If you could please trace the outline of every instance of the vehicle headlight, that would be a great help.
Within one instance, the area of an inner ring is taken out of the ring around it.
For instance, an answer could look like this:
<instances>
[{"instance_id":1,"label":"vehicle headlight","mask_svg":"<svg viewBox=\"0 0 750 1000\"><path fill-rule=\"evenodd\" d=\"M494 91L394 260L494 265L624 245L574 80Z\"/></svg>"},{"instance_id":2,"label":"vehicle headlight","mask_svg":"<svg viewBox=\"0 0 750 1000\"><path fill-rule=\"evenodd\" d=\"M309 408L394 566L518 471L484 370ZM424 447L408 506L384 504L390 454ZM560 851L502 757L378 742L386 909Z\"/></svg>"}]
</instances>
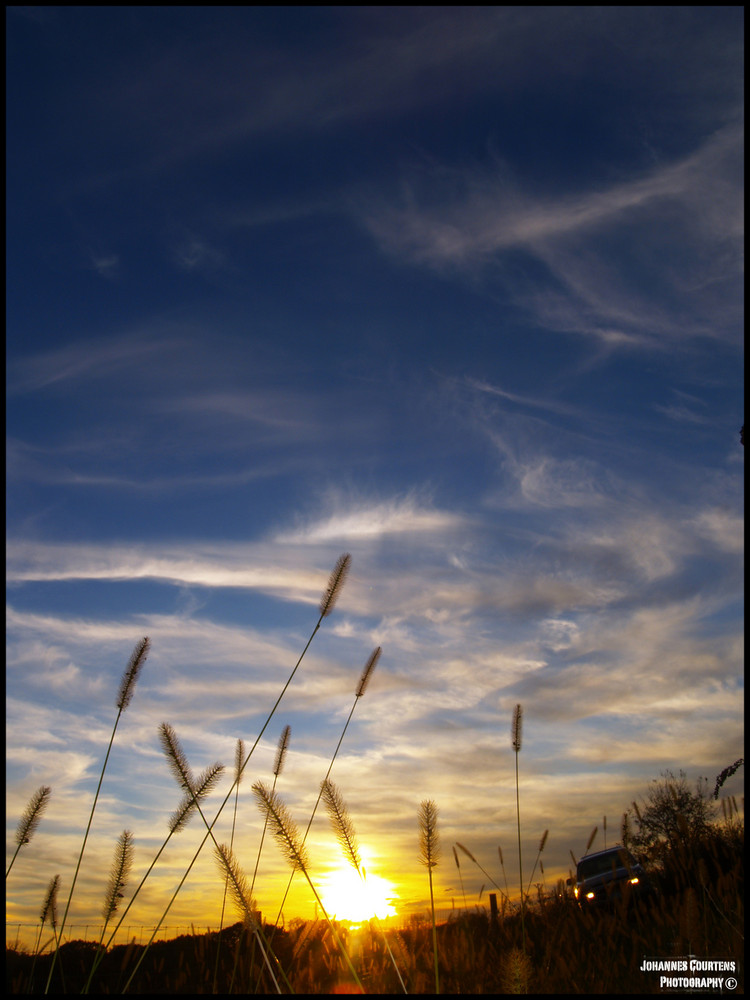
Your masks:
<instances>
[{"instance_id":1,"label":"vehicle headlight","mask_svg":"<svg viewBox=\"0 0 750 1000\"><path fill-rule=\"evenodd\" d=\"M630 884L635 884L639 883L639 878L635 876L629 879Z\"/></svg>"},{"instance_id":2,"label":"vehicle headlight","mask_svg":"<svg viewBox=\"0 0 750 1000\"><path fill-rule=\"evenodd\" d=\"M591 892L586 893L586 898L589 899L593 899L595 898L595 894L593 891L589 891Z\"/></svg>"}]
</instances>

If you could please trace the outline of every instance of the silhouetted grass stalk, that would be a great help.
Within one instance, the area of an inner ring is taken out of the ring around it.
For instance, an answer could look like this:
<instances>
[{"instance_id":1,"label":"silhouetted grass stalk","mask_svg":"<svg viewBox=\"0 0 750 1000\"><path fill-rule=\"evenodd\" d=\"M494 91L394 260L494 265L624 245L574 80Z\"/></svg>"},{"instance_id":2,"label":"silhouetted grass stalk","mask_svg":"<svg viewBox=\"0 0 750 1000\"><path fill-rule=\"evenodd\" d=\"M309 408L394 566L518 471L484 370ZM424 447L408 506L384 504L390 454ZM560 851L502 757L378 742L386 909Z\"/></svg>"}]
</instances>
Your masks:
<instances>
[{"instance_id":1,"label":"silhouetted grass stalk","mask_svg":"<svg viewBox=\"0 0 750 1000\"><path fill-rule=\"evenodd\" d=\"M16 849L6 872L6 881L21 848L30 842L39 824L42 815L48 804L51 793L51 788L47 786L41 786L32 796L20 821L16 833Z\"/></svg>"},{"instance_id":2,"label":"silhouetted grass stalk","mask_svg":"<svg viewBox=\"0 0 750 1000\"><path fill-rule=\"evenodd\" d=\"M80 868L109 757L121 716L131 701L137 679L149 652L150 642L149 637L145 637L136 644L123 675L116 703L118 711L100 775L82 845L79 854L54 953L50 966L45 992L48 993L53 973L59 953L59 948L72 899L75 886Z\"/></svg>"},{"instance_id":3,"label":"silhouetted grass stalk","mask_svg":"<svg viewBox=\"0 0 750 1000\"><path fill-rule=\"evenodd\" d=\"M352 557L346 552L338 560L329 578L328 584L319 605L319 617L304 648L266 719L253 745L238 770L233 783L218 810L204 837L196 851L152 933L148 945L152 943L176 898L189 875L213 829L238 783L249 761L278 707L323 621L333 610L349 570ZM126 991L145 954L144 950L135 971L126 984L124 992Z\"/></svg>"},{"instance_id":4,"label":"silhouetted grass stalk","mask_svg":"<svg viewBox=\"0 0 750 1000\"><path fill-rule=\"evenodd\" d=\"M525 905L523 881L520 821L520 808L518 766L518 757L522 744L522 728L523 710L521 705L517 704L514 710L512 729L512 745L515 755L515 770L518 844L519 868L519 881L521 897L521 917L523 952L525 957L526 952L525 937L525 924L524 917Z\"/></svg>"},{"instance_id":5,"label":"silhouetted grass stalk","mask_svg":"<svg viewBox=\"0 0 750 1000\"><path fill-rule=\"evenodd\" d=\"M440 993L436 926L432 869L437 865L440 854L439 840L437 829L437 808L433 800L425 800L421 803L419 813L420 835L420 862L428 869L430 893L433 943L435 987L436 994Z\"/></svg>"},{"instance_id":6,"label":"silhouetted grass stalk","mask_svg":"<svg viewBox=\"0 0 750 1000\"><path fill-rule=\"evenodd\" d=\"M293 868L303 873L328 924L334 939L351 972L360 991L364 992L362 984L346 949L340 939L332 920L328 914L308 871L308 859L304 845L299 838L297 830L286 808L277 795L266 788L262 782L256 782L252 787L262 811L266 813L271 821L273 834L282 853Z\"/></svg>"},{"instance_id":7,"label":"silhouetted grass stalk","mask_svg":"<svg viewBox=\"0 0 750 1000\"><path fill-rule=\"evenodd\" d=\"M493 885L504 896L509 903L510 901L508 895L500 887L493 878L479 862L473 854L460 842L456 842L456 846L460 848L463 853L467 855L474 864L483 872Z\"/></svg>"},{"instance_id":8,"label":"silhouetted grass stalk","mask_svg":"<svg viewBox=\"0 0 750 1000\"><path fill-rule=\"evenodd\" d=\"M53 878L49 884L40 913L40 927L34 951L34 955L30 972L27 993L33 993L33 983L36 961L41 949L42 937L45 923L49 920L53 934L53 938L56 942L57 930L57 895L60 883L60 874Z\"/></svg>"},{"instance_id":9,"label":"silhouetted grass stalk","mask_svg":"<svg viewBox=\"0 0 750 1000\"><path fill-rule=\"evenodd\" d=\"M545 830L541 838L537 854L527 888L527 893L529 892L533 881L533 877L538 863L547 841L549 831Z\"/></svg>"},{"instance_id":10,"label":"silhouetted grass stalk","mask_svg":"<svg viewBox=\"0 0 750 1000\"><path fill-rule=\"evenodd\" d=\"M218 762L206 768L197 779L193 779L193 786L190 791L184 795L180 803L169 819L168 834L131 897L118 922L110 935L104 950L97 954L87 982L82 990L82 994L87 994L94 974L106 951L112 944L118 931L145 882L174 834L183 831L195 810L196 800L206 797L223 773L224 766ZM191 774L178 739L172 727L163 722L159 727L160 741L169 759L169 747L183 758L185 768ZM170 768L174 771L174 767L170 761ZM178 777L178 782L182 788L182 782Z\"/></svg>"},{"instance_id":11,"label":"silhouetted grass stalk","mask_svg":"<svg viewBox=\"0 0 750 1000\"><path fill-rule=\"evenodd\" d=\"M458 855L456 851L455 844L452 849L456 866L458 870L462 893L464 905L464 910L467 906L463 882Z\"/></svg>"},{"instance_id":12,"label":"silhouetted grass stalk","mask_svg":"<svg viewBox=\"0 0 750 1000\"><path fill-rule=\"evenodd\" d=\"M282 732L277 746L277 750L273 768L274 779L271 791L275 791L278 778L283 768L284 763L289 744L290 734L290 726L287 725ZM258 870L263 846L268 823L268 815L266 814L260 843L251 888L251 892L254 886ZM275 928L271 931L270 940L272 944ZM261 980L257 980L255 992L258 992L258 988Z\"/></svg>"},{"instance_id":13,"label":"silhouetted grass stalk","mask_svg":"<svg viewBox=\"0 0 750 1000\"><path fill-rule=\"evenodd\" d=\"M121 898L123 898L129 875L132 867L134 851L133 836L131 831L125 829L118 839L116 846L103 909L103 925L96 952L96 956L100 952L108 924L116 912ZM95 960L87 985L89 985L93 971L98 963Z\"/></svg>"},{"instance_id":14,"label":"silhouetted grass stalk","mask_svg":"<svg viewBox=\"0 0 750 1000\"><path fill-rule=\"evenodd\" d=\"M333 754L323 781L327 781L331 773L336 758L359 700L364 694L376 665L382 653L382 649L379 645L371 653L362 671L355 693L355 698ZM303 846L305 843L315 817L322 794L322 784L302 839ZM274 924L278 925L295 873L293 868Z\"/></svg>"},{"instance_id":15,"label":"silhouetted grass stalk","mask_svg":"<svg viewBox=\"0 0 750 1000\"><path fill-rule=\"evenodd\" d=\"M183 750L172 727L166 723L162 723L160 727L161 742L171 768L178 782L185 790L185 796L182 804L172 818L172 825L182 823L193 806L199 813L214 843L216 851L221 853L212 830L200 806L199 800L201 796L198 789L200 782L196 782ZM263 936L262 929L256 921L251 921L251 925L260 946L264 959L268 962L267 950L261 940ZM125 987L125 992L149 949L154 937L152 935ZM205 773L216 776L223 771L223 765L217 763ZM279 992L279 988L269 962L269 970Z\"/></svg>"},{"instance_id":16,"label":"silhouetted grass stalk","mask_svg":"<svg viewBox=\"0 0 750 1000\"><path fill-rule=\"evenodd\" d=\"M366 874L361 864L357 841L356 834L343 798L335 785L326 778L321 785L321 792L326 805L334 832L345 856L356 871L362 882L364 891L366 885ZM374 918L402 987L404 993L408 992L377 914L373 914Z\"/></svg>"},{"instance_id":17,"label":"silhouetted grass stalk","mask_svg":"<svg viewBox=\"0 0 750 1000\"><path fill-rule=\"evenodd\" d=\"M235 757L235 793L231 831L230 835L229 852L233 850L234 837L236 826L236 820L238 807L239 787L242 775L241 769L245 754L243 739L238 739L236 744ZM222 943L222 934L229 880L229 876L225 875L225 879L215 962L213 988L213 994L217 993L219 963ZM239 948L236 948L235 961L229 990L231 994L239 956Z\"/></svg>"},{"instance_id":18,"label":"silhouetted grass stalk","mask_svg":"<svg viewBox=\"0 0 750 1000\"><path fill-rule=\"evenodd\" d=\"M504 879L506 890L506 897L509 901L509 890L508 885L507 874L504 865L503 853L500 845L498 845L498 853L502 872L503 872Z\"/></svg>"},{"instance_id":19,"label":"silhouetted grass stalk","mask_svg":"<svg viewBox=\"0 0 750 1000\"><path fill-rule=\"evenodd\" d=\"M257 911L250 891L247 887L247 880L231 850L225 845L215 845L215 853L221 869L225 875L236 906L243 915L243 922L249 924L255 933L255 937L276 990L280 994L281 990L262 940L263 936L260 930L260 925L256 915Z\"/></svg>"}]
</instances>

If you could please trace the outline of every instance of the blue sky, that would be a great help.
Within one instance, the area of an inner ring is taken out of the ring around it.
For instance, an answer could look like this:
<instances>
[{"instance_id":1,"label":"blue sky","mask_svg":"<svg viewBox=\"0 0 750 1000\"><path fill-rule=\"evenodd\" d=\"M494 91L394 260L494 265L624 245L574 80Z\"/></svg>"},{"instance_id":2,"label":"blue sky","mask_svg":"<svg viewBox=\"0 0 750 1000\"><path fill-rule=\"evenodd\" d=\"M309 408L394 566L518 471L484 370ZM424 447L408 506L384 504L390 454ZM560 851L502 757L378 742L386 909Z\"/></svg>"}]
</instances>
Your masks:
<instances>
[{"instance_id":1,"label":"blue sky","mask_svg":"<svg viewBox=\"0 0 750 1000\"><path fill-rule=\"evenodd\" d=\"M512 712L523 704L522 835L531 858L546 828L545 881L553 885L606 815L611 844L624 811L665 768L712 779L743 752L743 182L743 13L740 7L12 7L7 9L7 844L34 789L52 786L50 809L8 880L8 922L36 921L47 882L59 871L66 893L108 740L121 673L137 640L148 634L153 647L115 743L69 921L97 922L113 843L124 827L134 830L137 868L149 864L180 795L159 747L158 724L171 723L196 771L219 759L231 769L237 738L252 745L316 621L319 599L339 554L352 553L352 572L250 761L240 806L237 856L252 872L262 823L248 780L268 780L282 727L291 725L290 752L277 789L300 824L308 818L372 648L384 650L331 773L347 802L371 870L390 879L403 911L427 905L427 882L418 863L418 804L435 799L445 852L437 883L445 908L463 901L450 846L460 840L500 882L496 847L502 846L510 884L517 878ZM178 898L167 923L214 922L221 895L208 851ZM133 909L133 923L151 922L203 834L194 820ZM266 844L256 894L268 914L286 870L276 847ZM311 870L322 879L340 858L323 815L311 829ZM477 902L485 876L462 865L467 902ZM312 916L310 893L298 886L290 915ZM725 791L743 794L742 768Z\"/></svg>"}]
</instances>

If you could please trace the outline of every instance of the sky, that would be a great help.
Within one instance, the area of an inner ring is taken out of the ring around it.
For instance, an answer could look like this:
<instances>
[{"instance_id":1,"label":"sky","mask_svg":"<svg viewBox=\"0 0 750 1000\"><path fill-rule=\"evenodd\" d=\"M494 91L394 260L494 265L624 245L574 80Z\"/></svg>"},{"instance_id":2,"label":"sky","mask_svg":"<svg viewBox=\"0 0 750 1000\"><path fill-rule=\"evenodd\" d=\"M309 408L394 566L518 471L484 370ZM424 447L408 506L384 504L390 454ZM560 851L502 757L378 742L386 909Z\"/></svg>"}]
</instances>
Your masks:
<instances>
[{"instance_id":1,"label":"sky","mask_svg":"<svg viewBox=\"0 0 750 1000\"><path fill-rule=\"evenodd\" d=\"M368 873L386 879L398 913L427 912L430 886L419 860L419 804L435 801L443 856L434 873L438 910L487 904L490 879L453 845L461 842L502 888L519 886L515 766L517 762L524 879L546 829L549 837L533 879L552 889L598 826L594 849L617 842L622 814L666 770L710 779L743 755L743 11L741 7L124 7L7 7L6 857L11 862L19 817L39 786L53 790L38 830L16 860L7 885L8 934L34 935L48 881L60 873L62 914L114 723L120 681L136 642L148 635L152 648L116 732L67 922L77 936L99 917L116 840L125 828L134 834L133 890L164 841L181 793L158 740L161 723L171 724L196 775L215 761L227 768L205 805L212 818L231 789L237 740L256 750L214 831L233 846L265 918L274 919L291 869L264 825L251 784L270 783L283 727L291 740L275 789L302 831L345 728L330 776L346 803ZM168 844L126 917L126 926L154 926L205 834L197 816ZM166 915L165 926L218 926L224 884L206 846ZM345 863L322 805L308 834L311 880L321 888ZM352 556L349 575L273 714L268 718L315 627L328 578L342 553ZM284 917L313 917L314 895L296 875ZM361 699L354 697L365 663L378 646L383 651ZM510 727L515 705L523 705L522 746L516 761ZM722 791L743 797L743 767Z\"/></svg>"}]
</instances>

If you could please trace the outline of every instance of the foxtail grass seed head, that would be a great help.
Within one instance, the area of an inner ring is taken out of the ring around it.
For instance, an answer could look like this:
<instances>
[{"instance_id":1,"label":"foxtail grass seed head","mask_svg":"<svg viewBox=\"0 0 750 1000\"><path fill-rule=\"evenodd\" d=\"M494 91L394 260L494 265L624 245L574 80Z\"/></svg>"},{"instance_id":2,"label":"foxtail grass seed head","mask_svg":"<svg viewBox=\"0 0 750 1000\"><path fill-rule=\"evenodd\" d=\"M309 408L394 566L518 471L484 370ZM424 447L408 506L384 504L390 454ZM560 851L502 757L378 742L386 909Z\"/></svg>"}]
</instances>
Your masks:
<instances>
[{"instance_id":1,"label":"foxtail grass seed head","mask_svg":"<svg viewBox=\"0 0 750 1000\"><path fill-rule=\"evenodd\" d=\"M473 855L464 845L459 842L455 842L460 849L465 854L476 864L476 859Z\"/></svg>"},{"instance_id":2,"label":"foxtail grass seed head","mask_svg":"<svg viewBox=\"0 0 750 1000\"><path fill-rule=\"evenodd\" d=\"M189 792L194 784L193 775L185 754L174 729L170 724L165 722L160 724L159 731L161 744L171 770L180 787Z\"/></svg>"},{"instance_id":3,"label":"foxtail grass seed head","mask_svg":"<svg viewBox=\"0 0 750 1000\"><path fill-rule=\"evenodd\" d=\"M306 873L309 866L307 854L295 824L288 811L276 792L269 789L260 781L255 783L252 787L262 813L267 816L271 824L273 835L281 851L294 871L298 870Z\"/></svg>"},{"instance_id":4,"label":"foxtail grass seed head","mask_svg":"<svg viewBox=\"0 0 750 1000\"><path fill-rule=\"evenodd\" d=\"M180 832L187 824L196 809L196 803L207 796L219 779L225 769L223 764L217 762L210 766L195 779L192 788L186 792L177 809L170 818L169 823L170 834Z\"/></svg>"},{"instance_id":5,"label":"foxtail grass seed head","mask_svg":"<svg viewBox=\"0 0 750 1000\"><path fill-rule=\"evenodd\" d=\"M550 830L546 829L543 834L540 843L538 851L539 855L543 852L548 836L549 831Z\"/></svg>"},{"instance_id":6,"label":"foxtail grass seed head","mask_svg":"<svg viewBox=\"0 0 750 1000\"><path fill-rule=\"evenodd\" d=\"M457 852L456 851L455 845L453 845L452 848L453 853L456 866L459 870L460 872L460 865Z\"/></svg>"},{"instance_id":7,"label":"foxtail grass seed head","mask_svg":"<svg viewBox=\"0 0 750 1000\"><path fill-rule=\"evenodd\" d=\"M595 826L592 831L587 842L584 854L588 853L598 832L598 826Z\"/></svg>"},{"instance_id":8,"label":"foxtail grass seed head","mask_svg":"<svg viewBox=\"0 0 750 1000\"><path fill-rule=\"evenodd\" d=\"M330 821L338 842L348 860L357 871L361 873L361 860L355 831L345 803L339 790L330 780L326 779L321 784L322 796L329 814Z\"/></svg>"},{"instance_id":9,"label":"foxtail grass seed head","mask_svg":"<svg viewBox=\"0 0 750 1000\"><path fill-rule=\"evenodd\" d=\"M501 866L503 866L504 868L503 853L500 845L498 845L498 853Z\"/></svg>"},{"instance_id":10,"label":"foxtail grass seed head","mask_svg":"<svg viewBox=\"0 0 750 1000\"><path fill-rule=\"evenodd\" d=\"M371 654L362 672L356 692L356 698L362 697L369 682L371 676L377 664L382 652L382 649L379 645Z\"/></svg>"},{"instance_id":11,"label":"foxtail grass seed head","mask_svg":"<svg viewBox=\"0 0 750 1000\"><path fill-rule=\"evenodd\" d=\"M332 573L329 579L328 585L320 603L320 613L321 617L326 617L332 612L349 570L351 562L351 555L347 553L340 556Z\"/></svg>"},{"instance_id":12,"label":"foxtail grass seed head","mask_svg":"<svg viewBox=\"0 0 750 1000\"><path fill-rule=\"evenodd\" d=\"M57 926L57 895L60 884L60 875L58 874L50 881L40 914L40 921L43 926L48 920L54 930Z\"/></svg>"},{"instance_id":13,"label":"foxtail grass seed head","mask_svg":"<svg viewBox=\"0 0 750 1000\"><path fill-rule=\"evenodd\" d=\"M136 644L122 678L116 705L121 712L125 710L130 703L138 676L146 660L150 647L150 641L149 637L145 637Z\"/></svg>"},{"instance_id":14,"label":"foxtail grass seed head","mask_svg":"<svg viewBox=\"0 0 750 1000\"><path fill-rule=\"evenodd\" d=\"M238 787L244 774L243 769L245 758L245 746L242 739L238 739L237 741L235 753L235 783Z\"/></svg>"},{"instance_id":15,"label":"foxtail grass seed head","mask_svg":"<svg viewBox=\"0 0 750 1000\"><path fill-rule=\"evenodd\" d=\"M510 994L525 994L529 992L531 973L531 963L524 951L518 948L513 948L506 956L501 975L501 984L504 992Z\"/></svg>"},{"instance_id":16,"label":"foxtail grass seed head","mask_svg":"<svg viewBox=\"0 0 750 1000\"><path fill-rule=\"evenodd\" d=\"M49 801L52 789L48 786L41 786L32 796L16 830L16 843L19 847L29 843L39 824L43 813Z\"/></svg>"},{"instance_id":17,"label":"foxtail grass seed head","mask_svg":"<svg viewBox=\"0 0 750 1000\"><path fill-rule=\"evenodd\" d=\"M434 800L424 800L420 805L419 814L420 836L420 854L419 859L421 864L430 869L436 866L440 857L440 847L437 826L438 811Z\"/></svg>"},{"instance_id":18,"label":"foxtail grass seed head","mask_svg":"<svg viewBox=\"0 0 750 1000\"><path fill-rule=\"evenodd\" d=\"M512 747L515 753L520 752L522 744L522 728L523 710L521 704L517 704L514 710L512 726Z\"/></svg>"},{"instance_id":19,"label":"foxtail grass seed head","mask_svg":"<svg viewBox=\"0 0 750 1000\"><path fill-rule=\"evenodd\" d=\"M276 753L273 769L273 773L275 777L279 777L283 768L289 745L291 729L290 725L286 725L280 737Z\"/></svg>"},{"instance_id":20,"label":"foxtail grass seed head","mask_svg":"<svg viewBox=\"0 0 750 1000\"><path fill-rule=\"evenodd\" d=\"M125 830L120 836L116 846L103 909L103 916L106 924L116 912L120 898L123 898L129 874L132 867L134 850L132 832Z\"/></svg>"},{"instance_id":21,"label":"foxtail grass seed head","mask_svg":"<svg viewBox=\"0 0 750 1000\"><path fill-rule=\"evenodd\" d=\"M236 908L240 915L254 926L256 921L255 915L257 910L247 883L247 879L231 849L224 844L214 846L215 859L222 875L228 882L229 890Z\"/></svg>"}]
</instances>

